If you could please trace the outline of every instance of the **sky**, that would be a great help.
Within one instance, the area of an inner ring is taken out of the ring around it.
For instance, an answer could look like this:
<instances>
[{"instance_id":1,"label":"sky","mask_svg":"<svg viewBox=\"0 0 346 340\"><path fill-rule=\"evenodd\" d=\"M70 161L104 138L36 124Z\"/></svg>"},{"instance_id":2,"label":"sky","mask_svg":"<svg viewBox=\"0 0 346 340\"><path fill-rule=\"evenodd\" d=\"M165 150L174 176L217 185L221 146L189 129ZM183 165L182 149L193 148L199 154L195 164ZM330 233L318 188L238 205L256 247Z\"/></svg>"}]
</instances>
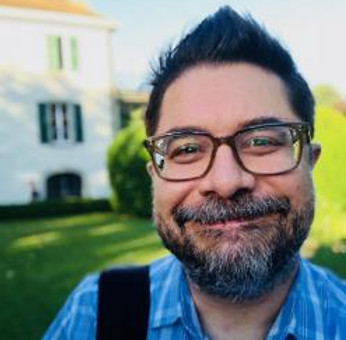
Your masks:
<instances>
[{"instance_id":1,"label":"sky","mask_svg":"<svg viewBox=\"0 0 346 340\"><path fill-rule=\"evenodd\" d=\"M229 5L239 12L245 14L249 13L262 24L287 47L293 56L300 71L312 86L319 84L331 84L345 98L346 94L346 0L192 0L88 0L90 7L102 15L114 21L117 27L113 34L112 38L115 80L120 87L135 89L145 88L149 77L150 65L157 57L159 52L170 44L175 42L185 33L206 16L214 12L222 5Z\"/></svg>"}]
</instances>

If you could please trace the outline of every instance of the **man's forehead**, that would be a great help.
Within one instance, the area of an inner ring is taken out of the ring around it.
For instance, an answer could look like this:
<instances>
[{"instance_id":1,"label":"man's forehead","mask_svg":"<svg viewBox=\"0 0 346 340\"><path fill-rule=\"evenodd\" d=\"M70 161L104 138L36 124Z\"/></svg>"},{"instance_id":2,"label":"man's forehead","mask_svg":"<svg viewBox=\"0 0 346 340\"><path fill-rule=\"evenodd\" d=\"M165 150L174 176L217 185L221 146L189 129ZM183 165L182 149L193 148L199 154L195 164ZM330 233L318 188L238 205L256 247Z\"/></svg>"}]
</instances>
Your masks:
<instances>
[{"instance_id":1,"label":"man's forehead","mask_svg":"<svg viewBox=\"0 0 346 340\"><path fill-rule=\"evenodd\" d=\"M214 66L206 65L193 68L187 71L174 81L167 89L162 102L157 134L161 134L176 129L194 128L207 130L222 127L223 124L229 124L228 129L234 131L246 126L269 122L292 121L298 120L291 110L283 82L278 76L259 67L248 63L239 63Z\"/></svg>"},{"instance_id":2,"label":"man's forehead","mask_svg":"<svg viewBox=\"0 0 346 340\"><path fill-rule=\"evenodd\" d=\"M274 116L262 116L240 122L234 127L235 132L239 131L243 129L259 125L275 123L285 123L292 122L292 120L284 120ZM207 128L209 127L203 127L197 124L193 125L179 125L179 122L177 122L177 126L171 128L164 132L164 134L168 133L183 132L199 132L214 133Z\"/></svg>"},{"instance_id":3,"label":"man's forehead","mask_svg":"<svg viewBox=\"0 0 346 340\"><path fill-rule=\"evenodd\" d=\"M243 85L244 83L248 84L249 79L254 86L260 81L271 79L283 85L280 76L272 71L254 63L245 61L240 61L238 62L202 63L197 64L189 67L183 71L174 78L167 87L166 93L179 82L179 87L181 87L185 79L197 79L198 81L202 81L206 79L211 80L214 78L218 81L220 81L220 75L225 75L224 81L230 83L237 81L237 85ZM243 81L240 81L242 77Z\"/></svg>"}]
</instances>

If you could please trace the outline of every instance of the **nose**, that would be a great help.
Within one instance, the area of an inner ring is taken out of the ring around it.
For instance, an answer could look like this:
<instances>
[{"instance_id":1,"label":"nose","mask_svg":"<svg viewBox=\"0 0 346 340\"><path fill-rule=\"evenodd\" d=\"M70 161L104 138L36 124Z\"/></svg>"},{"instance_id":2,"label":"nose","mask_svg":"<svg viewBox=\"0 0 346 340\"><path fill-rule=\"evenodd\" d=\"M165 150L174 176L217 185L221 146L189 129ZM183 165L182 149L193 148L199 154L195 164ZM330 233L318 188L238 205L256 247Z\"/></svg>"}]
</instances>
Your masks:
<instances>
[{"instance_id":1,"label":"nose","mask_svg":"<svg viewBox=\"0 0 346 340\"><path fill-rule=\"evenodd\" d=\"M199 191L202 196L206 196L211 194L215 194L220 197L226 199L232 197L236 192L244 190L247 191L253 191L255 184L255 176L242 169L235 158L231 149L228 145L221 145L218 149L215 156L214 161L210 170L200 181L199 186Z\"/></svg>"}]
</instances>

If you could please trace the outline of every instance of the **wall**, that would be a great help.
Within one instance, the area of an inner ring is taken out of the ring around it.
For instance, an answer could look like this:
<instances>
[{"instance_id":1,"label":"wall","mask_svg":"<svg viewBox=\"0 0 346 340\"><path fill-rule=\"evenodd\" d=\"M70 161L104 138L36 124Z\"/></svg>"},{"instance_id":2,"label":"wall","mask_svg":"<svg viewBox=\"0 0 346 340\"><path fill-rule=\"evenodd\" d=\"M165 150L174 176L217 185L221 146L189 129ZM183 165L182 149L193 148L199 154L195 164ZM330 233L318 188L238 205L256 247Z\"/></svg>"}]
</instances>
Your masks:
<instances>
[{"instance_id":1,"label":"wall","mask_svg":"<svg viewBox=\"0 0 346 340\"><path fill-rule=\"evenodd\" d=\"M25 203L30 200L30 182L35 182L43 198L45 194L45 183L48 176L57 173L71 171L79 173L84 181L83 195L89 197L106 197L109 193L105 161L105 152L112 138L112 103L111 99L112 77L110 47L109 43L111 30L108 24L102 27L99 19L85 18L78 26L79 17L74 21L71 15L59 14L55 16L50 12L51 20L36 19L28 20L13 18L13 10L10 15L2 13L0 8L0 42L2 49L0 56L0 119L0 204ZM84 143L64 145L41 144L39 135L38 102L57 101L78 103L82 105L84 129ZM66 42L70 36L77 37L79 45L80 68L77 72L69 70L60 71L48 71L48 57L47 38L49 34L61 36ZM22 16L27 13L32 11L19 11Z\"/></svg>"}]
</instances>

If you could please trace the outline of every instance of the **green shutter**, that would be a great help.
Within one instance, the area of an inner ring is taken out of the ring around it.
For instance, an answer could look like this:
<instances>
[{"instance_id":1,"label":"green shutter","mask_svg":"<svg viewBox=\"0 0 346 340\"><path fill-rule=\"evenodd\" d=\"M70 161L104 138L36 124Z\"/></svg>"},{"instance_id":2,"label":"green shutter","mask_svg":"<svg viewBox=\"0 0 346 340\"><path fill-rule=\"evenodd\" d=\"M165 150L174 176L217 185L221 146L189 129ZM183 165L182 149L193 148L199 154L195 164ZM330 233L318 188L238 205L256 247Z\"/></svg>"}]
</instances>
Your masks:
<instances>
[{"instance_id":1,"label":"green shutter","mask_svg":"<svg viewBox=\"0 0 346 340\"><path fill-rule=\"evenodd\" d=\"M70 52L71 64L71 68L73 71L77 71L79 68L78 48L78 42L76 37L72 37L70 40Z\"/></svg>"},{"instance_id":2,"label":"green shutter","mask_svg":"<svg viewBox=\"0 0 346 340\"><path fill-rule=\"evenodd\" d=\"M77 104L75 105L74 106L74 114L75 138L76 142L83 142L83 128L82 115L81 106Z\"/></svg>"},{"instance_id":3,"label":"green shutter","mask_svg":"<svg viewBox=\"0 0 346 340\"><path fill-rule=\"evenodd\" d=\"M48 36L48 41L47 39L48 47L49 68L53 70L57 70L62 69L62 45L61 38L57 36Z\"/></svg>"},{"instance_id":4,"label":"green shutter","mask_svg":"<svg viewBox=\"0 0 346 340\"><path fill-rule=\"evenodd\" d=\"M48 129L48 123L46 109L47 108L46 104L42 103L39 103L39 116L40 132L41 142L43 143L47 143L49 142Z\"/></svg>"}]
</instances>

